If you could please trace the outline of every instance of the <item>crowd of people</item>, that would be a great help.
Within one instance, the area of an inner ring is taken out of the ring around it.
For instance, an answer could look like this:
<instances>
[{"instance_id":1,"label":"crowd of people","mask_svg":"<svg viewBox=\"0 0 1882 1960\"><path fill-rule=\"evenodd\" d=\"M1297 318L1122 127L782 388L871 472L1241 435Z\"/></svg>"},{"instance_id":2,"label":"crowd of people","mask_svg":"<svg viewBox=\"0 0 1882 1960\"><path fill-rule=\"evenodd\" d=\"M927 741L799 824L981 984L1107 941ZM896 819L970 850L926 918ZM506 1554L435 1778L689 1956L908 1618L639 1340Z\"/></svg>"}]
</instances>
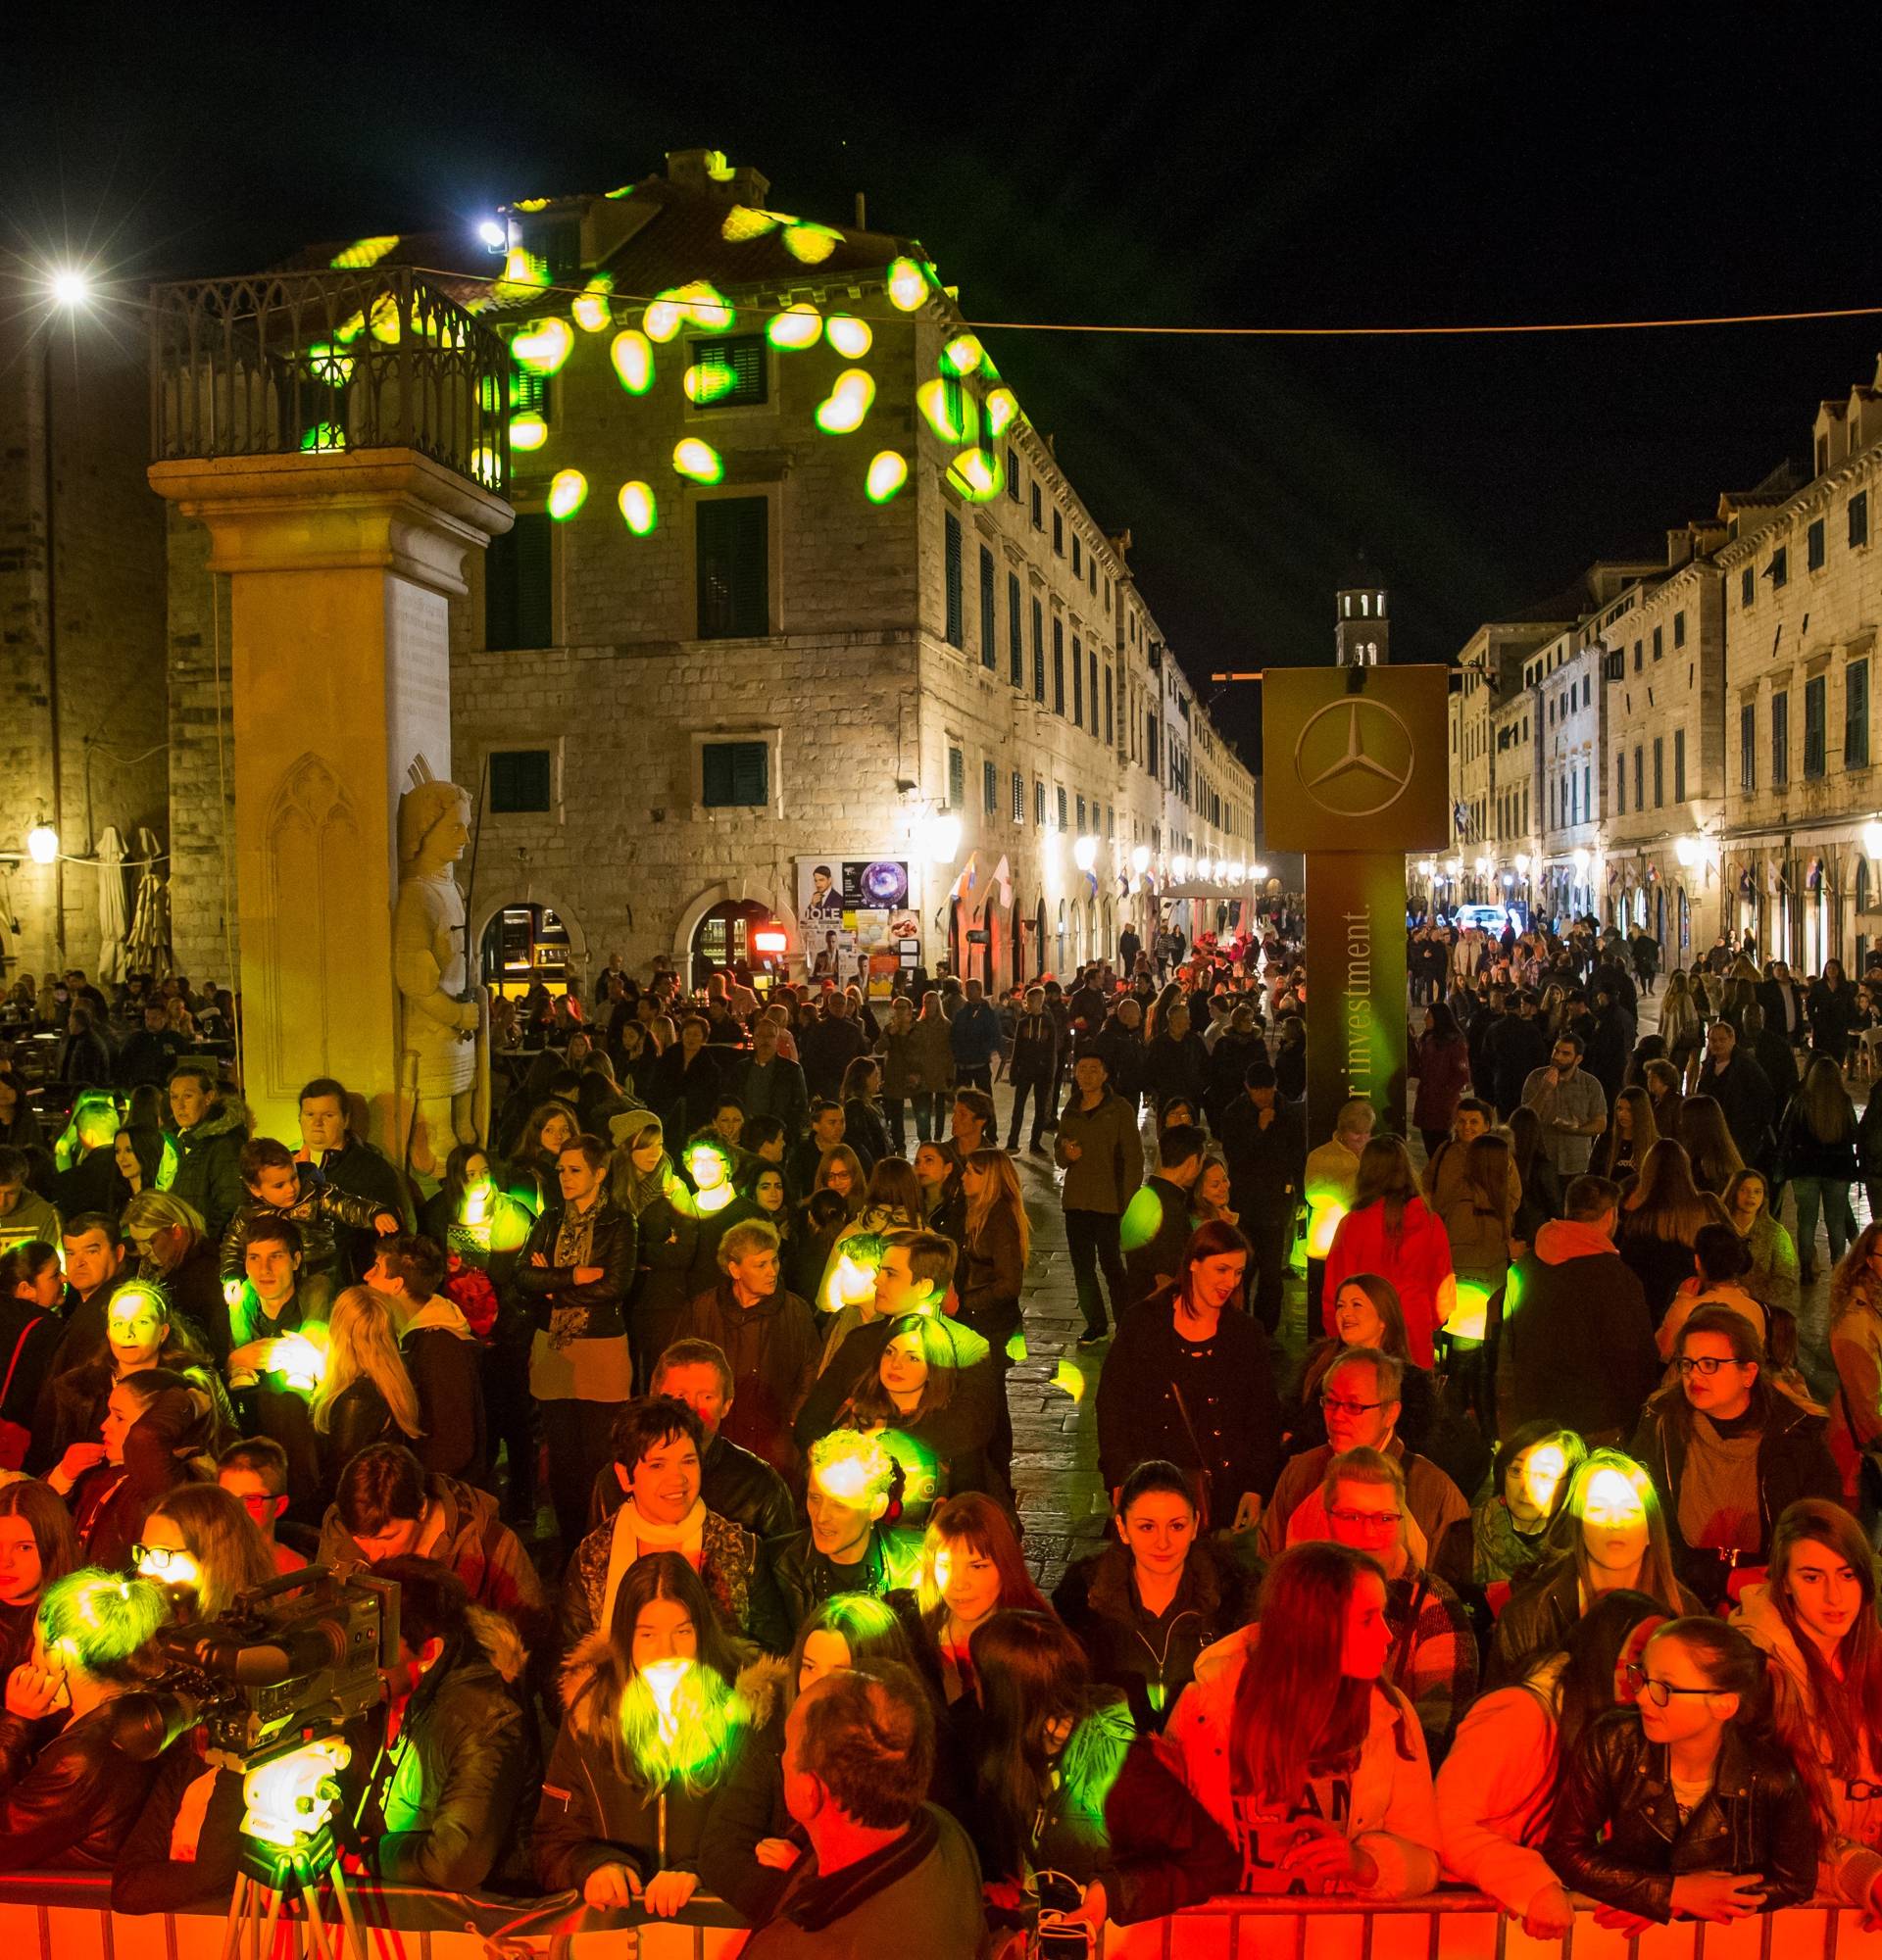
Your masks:
<instances>
[{"instance_id":1,"label":"crowd of people","mask_svg":"<svg viewBox=\"0 0 1882 1960\"><path fill-rule=\"evenodd\" d=\"M1659 1035L1634 1037L1639 971L1611 934L1525 935L1506 946L1422 926L1412 937L1418 1157L1360 1100L1309 1137L1302 948L1284 933L1141 948L998 1000L948 973L886 1002L832 982L638 980L613 957L590 989L521 1004L491 1136L419 1181L374 1149L348 1084L309 1081L294 1138L256 1135L227 1069L184 1047L157 1079L125 1080L121 1058L169 989L31 1002L91 1040L63 1099L0 1061L0 1869L106 1869L123 1912L225 1902L240 1857L242 1779L190 1746L132 1750L122 1701L150 1680L163 1629L217 1620L248 1590L312 1563L397 1583L403 1662L346 1774L347 1858L386 1881L672 1915L709 1893L748 1920L752 1956L872 1950L914 1927L943 1956L1159 1916L1219 1894L1342 1894L1372 1902L1476 1886L1539 1938L1565 1932L1575 1893L1623 1930L1684 1916L1723 1922L1815 1896L1882 1912L1882 1630L1869 1534L1882 1489L1882 1233L1852 1214L1868 1149L1841 1073L1852 1033L1778 971L1669 977ZM1111 1517L1046 1592L1015 1486L1008 1373L1028 1352L1025 1297L1039 1206L1062 1209ZM1819 1223L1835 1268L1821 1340L1799 1338Z\"/></svg>"}]
</instances>

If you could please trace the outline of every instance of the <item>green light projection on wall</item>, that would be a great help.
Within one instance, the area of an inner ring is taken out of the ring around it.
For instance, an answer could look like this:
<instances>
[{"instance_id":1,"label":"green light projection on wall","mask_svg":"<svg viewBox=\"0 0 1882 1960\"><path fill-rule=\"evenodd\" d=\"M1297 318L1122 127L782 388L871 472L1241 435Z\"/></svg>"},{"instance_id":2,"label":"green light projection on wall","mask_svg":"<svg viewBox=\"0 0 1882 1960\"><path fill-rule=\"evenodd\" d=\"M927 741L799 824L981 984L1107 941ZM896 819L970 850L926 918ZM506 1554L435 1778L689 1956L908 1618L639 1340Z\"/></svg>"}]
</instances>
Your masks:
<instances>
[{"instance_id":1,"label":"green light projection on wall","mask_svg":"<svg viewBox=\"0 0 1882 1960\"><path fill-rule=\"evenodd\" d=\"M528 452L541 449L549 438L546 420L533 411L512 416L510 426L511 444L513 449Z\"/></svg>"},{"instance_id":2,"label":"green light projection on wall","mask_svg":"<svg viewBox=\"0 0 1882 1960\"><path fill-rule=\"evenodd\" d=\"M1002 385L991 389L985 397L984 406L988 435L997 440L1020 417L1016 399L1011 388Z\"/></svg>"},{"instance_id":3,"label":"green light projection on wall","mask_svg":"<svg viewBox=\"0 0 1882 1960\"><path fill-rule=\"evenodd\" d=\"M876 454L869 464L866 480L867 494L872 503L883 504L893 499L906 484L909 474L908 460L898 452L885 450Z\"/></svg>"},{"instance_id":4,"label":"green light projection on wall","mask_svg":"<svg viewBox=\"0 0 1882 1960\"><path fill-rule=\"evenodd\" d=\"M724 473L723 460L712 446L698 438L684 438L676 445L673 454L673 466L677 472L699 483L711 485L720 481Z\"/></svg>"},{"instance_id":5,"label":"green light projection on wall","mask_svg":"<svg viewBox=\"0 0 1882 1960\"><path fill-rule=\"evenodd\" d=\"M344 431L335 424L322 422L308 430L300 441L300 450L305 453L341 451L346 447Z\"/></svg>"},{"instance_id":6,"label":"green light projection on wall","mask_svg":"<svg viewBox=\"0 0 1882 1960\"><path fill-rule=\"evenodd\" d=\"M644 481L632 480L623 484L619 492L618 503L623 520L634 537L643 537L653 533L658 521L657 502L653 489Z\"/></svg>"},{"instance_id":7,"label":"green light projection on wall","mask_svg":"<svg viewBox=\"0 0 1882 1960\"><path fill-rule=\"evenodd\" d=\"M831 256L843 233L826 226L807 221L799 221L786 226L783 240L786 250L801 263L809 265L821 264Z\"/></svg>"},{"instance_id":8,"label":"green light projection on wall","mask_svg":"<svg viewBox=\"0 0 1882 1960\"><path fill-rule=\"evenodd\" d=\"M553 317L534 323L511 340L511 353L517 364L532 373L551 374L558 372L568 360L574 343L573 332L566 321Z\"/></svg>"},{"instance_id":9,"label":"green light projection on wall","mask_svg":"<svg viewBox=\"0 0 1882 1960\"><path fill-rule=\"evenodd\" d=\"M975 335L963 333L949 340L943 348L940 357L943 365L957 375L966 375L980 368L985 359L985 351Z\"/></svg>"},{"instance_id":10,"label":"green light projection on wall","mask_svg":"<svg viewBox=\"0 0 1882 1960\"><path fill-rule=\"evenodd\" d=\"M480 446L474 450L471 461L472 474L487 487L496 488L500 475L500 463L496 450L488 446Z\"/></svg>"},{"instance_id":11,"label":"green light projection on wall","mask_svg":"<svg viewBox=\"0 0 1882 1960\"><path fill-rule=\"evenodd\" d=\"M803 351L815 345L824 332L822 318L816 307L808 302L799 302L771 318L767 327L768 338L773 346L785 351Z\"/></svg>"},{"instance_id":12,"label":"green light projection on wall","mask_svg":"<svg viewBox=\"0 0 1882 1960\"><path fill-rule=\"evenodd\" d=\"M721 361L690 365L682 376L682 387L687 400L699 406L710 405L721 399L737 386L738 376L733 368Z\"/></svg>"},{"instance_id":13,"label":"green light projection on wall","mask_svg":"<svg viewBox=\"0 0 1882 1960\"><path fill-rule=\"evenodd\" d=\"M648 305L643 318L643 325L647 339L658 344L669 342L677 335L686 318L685 304L668 293L663 293Z\"/></svg>"},{"instance_id":14,"label":"green light projection on wall","mask_svg":"<svg viewBox=\"0 0 1882 1960\"><path fill-rule=\"evenodd\" d=\"M638 395L646 393L655 380L655 367L652 344L646 334L636 329L628 328L619 333L611 344L610 354L612 364L622 388L631 394Z\"/></svg>"},{"instance_id":15,"label":"green light projection on wall","mask_svg":"<svg viewBox=\"0 0 1882 1960\"><path fill-rule=\"evenodd\" d=\"M587 481L581 470L567 468L556 473L551 481L547 501L549 515L559 521L565 521L574 516L582 508L588 493Z\"/></svg>"},{"instance_id":16,"label":"green light projection on wall","mask_svg":"<svg viewBox=\"0 0 1882 1960\"><path fill-rule=\"evenodd\" d=\"M832 346L848 360L859 360L867 354L872 343L872 331L866 321L849 316L833 315L826 322L825 335Z\"/></svg>"},{"instance_id":17,"label":"green light projection on wall","mask_svg":"<svg viewBox=\"0 0 1882 1960\"><path fill-rule=\"evenodd\" d=\"M329 343L319 342L311 345L306 352L310 371L316 379L333 386L343 386L351 379L355 359Z\"/></svg>"},{"instance_id":18,"label":"green light projection on wall","mask_svg":"<svg viewBox=\"0 0 1882 1960\"><path fill-rule=\"evenodd\" d=\"M867 370L850 368L839 376L829 396L815 412L816 424L825 433L842 434L852 432L862 424L874 399L875 383Z\"/></svg>"},{"instance_id":19,"label":"green light projection on wall","mask_svg":"<svg viewBox=\"0 0 1882 1960\"><path fill-rule=\"evenodd\" d=\"M361 270L370 268L377 264L399 245L400 234L385 234L361 239L343 250L329 262L332 270Z\"/></svg>"},{"instance_id":20,"label":"green light projection on wall","mask_svg":"<svg viewBox=\"0 0 1882 1960\"><path fill-rule=\"evenodd\" d=\"M902 312L912 312L920 308L929 296L929 283L923 269L909 257L897 257L889 266L886 277L887 295L892 305Z\"/></svg>"},{"instance_id":21,"label":"green light projection on wall","mask_svg":"<svg viewBox=\"0 0 1882 1960\"><path fill-rule=\"evenodd\" d=\"M605 332L612 323L612 310L609 297L614 285L613 274L601 272L590 277L584 290L572 303L570 311L577 325L587 332L596 333Z\"/></svg>"},{"instance_id":22,"label":"green light projection on wall","mask_svg":"<svg viewBox=\"0 0 1882 1960\"><path fill-rule=\"evenodd\" d=\"M980 447L962 450L955 458L948 470L948 479L966 499L971 502L989 501L1001 495L1005 486L1005 470L998 454Z\"/></svg>"},{"instance_id":23,"label":"green light projection on wall","mask_svg":"<svg viewBox=\"0 0 1882 1960\"><path fill-rule=\"evenodd\" d=\"M939 439L953 447L974 441L977 418L976 404L958 384L936 377L921 384L916 393L916 403L929 426Z\"/></svg>"}]
</instances>

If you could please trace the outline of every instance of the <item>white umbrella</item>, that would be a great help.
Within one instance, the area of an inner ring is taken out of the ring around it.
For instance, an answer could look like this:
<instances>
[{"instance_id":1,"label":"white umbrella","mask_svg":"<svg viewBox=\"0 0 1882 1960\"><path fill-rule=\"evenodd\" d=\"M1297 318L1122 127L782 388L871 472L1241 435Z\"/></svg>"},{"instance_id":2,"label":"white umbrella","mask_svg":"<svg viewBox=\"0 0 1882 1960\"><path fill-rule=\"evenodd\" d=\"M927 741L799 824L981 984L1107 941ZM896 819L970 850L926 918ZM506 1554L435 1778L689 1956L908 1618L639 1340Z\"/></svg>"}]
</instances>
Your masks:
<instances>
[{"instance_id":1,"label":"white umbrella","mask_svg":"<svg viewBox=\"0 0 1882 1960\"><path fill-rule=\"evenodd\" d=\"M99 924L101 937L97 970L101 983L114 984L123 980L125 973L125 938L127 919L123 865L126 854L124 840L115 826L108 826L98 842L96 856L99 877Z\"/></svg>"},{"instance_id":2,"label":"white umbrella","mask_svg":"<svg viewBox=\"0 0 1882 1960\"><path fill-rule=\"evenodd\" d=\"M169 974L172 965L170 909L167 885L158 870L160 854L157 836L147 828L138 830L138 854L141 863L133 920L125 956L130 970L149 973L161 979Z\"/></svg>"}]
</instances>

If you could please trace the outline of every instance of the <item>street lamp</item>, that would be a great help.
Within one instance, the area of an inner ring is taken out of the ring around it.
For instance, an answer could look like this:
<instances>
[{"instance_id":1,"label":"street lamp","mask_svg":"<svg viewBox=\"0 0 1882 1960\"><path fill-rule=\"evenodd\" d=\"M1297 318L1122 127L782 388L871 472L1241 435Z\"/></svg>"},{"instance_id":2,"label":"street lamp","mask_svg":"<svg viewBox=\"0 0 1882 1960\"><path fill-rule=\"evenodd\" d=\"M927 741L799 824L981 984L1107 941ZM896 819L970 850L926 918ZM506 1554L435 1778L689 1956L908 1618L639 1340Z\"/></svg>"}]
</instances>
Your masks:
<instances>
[{"instance_id":1,"label":"street lamp","mask_svg":"<svg viewBox=\"0 0 1882 1960\"><path fill-rule=\"evenodd\" d=\"M1518 853L1515 858L1516 872L1526 881L1529 873L1531 860L1527 853Z\"/></svg>"},{"instance_id":2,"label":"street lamp","mask_svg":"<svg viewBox=\"0 0 1882 1960\"><path fill-rule=\"evenodd\" d=\"M1692 868L1698 858L1699 854L1697 845L1691 837L1681 836L1675 842L1675 856L1678 862L1683 868ZM1869 830L1876 830L1878 826L1870 825ZM1878 832L1878 836L1882 838L1882 832Z\"/></svg>"},{"instance_id":3,"label":"street lamp","mask_svg":"<svg viewBox=\"0 0 1882 1960\"><path fill-rule=\"evenodd\" d=\"M1175 854L1170 859L1170 875L1178 883L1186 881L1190 868L1190 861L1184 854Z\"/></svg>"},{"instance_id":4,"label":"street lamp","mask_svg":"<svg viewBox=\"0 0 1882 1960\"><path fill-rule=\"evenodd\" d=\"M91 295L91 279L83 270L73 267L54 268L49 276L48 287L54 304L65 310L74 310L85 305Z\"/></svg>"},{"instance_id":5,"label":"street lamp","mask_svg":"<svg viewBox=\"0 0 1882 1960\"><path fill-rule=\"evenodd\" d=\"M26 846L29 858L38 865L53 864L59 857L60 841L57 830L41 818L28 832Z\"/></svg>"},{"instance_id":6,"label":"street lamp","mask_svg":"<svg viewBox=\"0 0 1882 1960\"><path fill-rule=\"evenodd\" d=\"M940 814L929 818L926 829L926 841L931 860L938 863L952 862L958 854L962 835L961 818L952 814Z\"/></svg>"},{"instance_id":7,"label":"street lamp","mask_svg":"<svg viewBox=\"0 0 1882 1960\"><path fill-rule=\"evenodd\" d=\"M487 219L478 225L478 235L482 243L492 252L505 251L508 245L508 230L505 224L494 219Z\"/></svg>"},{"instance_id":8,"label":"street lamp","mask_svg":"<svg viewBox=\"0 0 1882 1960\"><path fill-rule=\"evenodd\" d=\"M1882 859L1882 820L1872 819L1863 826L1862 842L1865 855L1872 860Z\"/></svg>"},{"instance_id":9,"label":"street lamp","mask_svg":"<svg viewBox=\"0 0 1882 1960\"><path fill-rule=\"evenodd\" d=\"M1572 854L1571 860L1577 879L1584 880L1590 864L1589 853L1585 849L1577 848Z\"/></svg>"},{"instance_id":10,"label":"street lamp","mask_svg":"<svg viewBox=\"0 0 1882 1960\"><path fill-rule=\"evenodd\" d=\"M1140 844L1133 849L1130 858L1132 871L1140 876L1148 870L1151 860L1151 853L1148 847Z\"/></svg>"},{"instance_id":11,"label":"street lamp","mask_svg":"<svg viewBox=\"0 0 1882 1960\"><path fill-rule=\"evenodd\" d=\"M1076 839L1073 848L1073 861L1081 872L1091 873L1096 861L1099 842L1094 836L1084 835Z\"/></svg>"}]
</instances>

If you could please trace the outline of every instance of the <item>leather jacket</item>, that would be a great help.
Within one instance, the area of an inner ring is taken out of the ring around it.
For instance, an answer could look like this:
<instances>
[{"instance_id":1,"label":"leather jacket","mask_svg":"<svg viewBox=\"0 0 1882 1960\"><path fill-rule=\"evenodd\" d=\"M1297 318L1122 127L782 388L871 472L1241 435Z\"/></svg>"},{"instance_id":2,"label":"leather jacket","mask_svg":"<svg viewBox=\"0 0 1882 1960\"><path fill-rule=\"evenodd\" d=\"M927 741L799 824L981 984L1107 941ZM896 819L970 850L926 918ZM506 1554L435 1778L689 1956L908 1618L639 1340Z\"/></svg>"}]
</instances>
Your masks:
<instances>
[{"instance_id":1,"label":"leather jacket","mask_svg":"<svg viewBox=\"0 0 1882 1960\"><path fill-rule=\"evenodd\" d=\"M1566 1888L1661 1924L1670 1918L1674 1877L1704 1871L1762 1875L1763 1911L1808 1901L1816 1887L1818 1834L1810 1800L1792 1763L1780 1753L1752 1742L1735 1724L1726 1728L1711 1788L1681 1824L1672 1788L1665 1745L1649 1742L1634 1709L1606 1714L1588 1731L1558 1785L1545 1855Z\"/></svg>"},{"instance_id":2,"label":"leather jacket","mask_svg":"<svg viewBox=\"0 0 1882 1960\"><path fill-rule=\"evenodd\" d=\"M137 1819L157 1769L157 1761L138 1762L119 1751L115 1741L115 1712L109 1700L54 1735L25 1769L0 1791L0 1870L110 1869ZM8 1745L4 1752L12 1765L21 1762L21 1752L12 1745L16 1735L31 1727L7 1714L0 1718Z\"/></svg>"},{"instance_id":3,"label":"leather jacket","mask_svg":"<svg viewBox=\"0 0 1882 1960\"><path fill-rule=\"evenodd\" d=\"M594 1219L589 1264L603 1269L602 1279L576 1286L570 1269L555 1265L556 1246L563 1219L563 1206L554 1203L538 1218L515 1274L515 1289L529 1301L538 1327L547 1331L554 1311L580 1310L582 1325L572 1330L572 1338L608 1338L624 1334L623 1305L633 1287L637 1247L635 1215L603 1195ZM541 1267L531 1263L538 1252L549 1262Z\"/></svg>"}]
</instances>

